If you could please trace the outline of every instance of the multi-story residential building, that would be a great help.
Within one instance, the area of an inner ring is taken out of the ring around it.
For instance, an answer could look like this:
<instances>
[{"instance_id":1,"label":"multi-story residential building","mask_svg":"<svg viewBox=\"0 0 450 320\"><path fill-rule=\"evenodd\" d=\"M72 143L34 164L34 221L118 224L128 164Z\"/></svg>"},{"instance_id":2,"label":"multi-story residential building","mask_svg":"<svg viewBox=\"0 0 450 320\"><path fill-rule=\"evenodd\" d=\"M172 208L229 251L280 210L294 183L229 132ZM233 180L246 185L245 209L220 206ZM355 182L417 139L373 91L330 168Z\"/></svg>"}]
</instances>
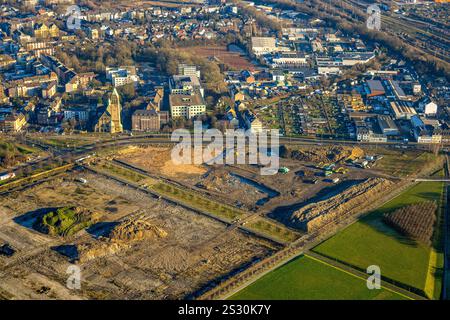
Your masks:
<instances>
[{"instance_id":1,"label":"multi-story residential building","mask_svg":"<svg viewBox=\"0 0 450 320\"><path fill-rule=\"evenodd\" d=\"M170 94L188 94L195 91L200 91L200 92L203 97L203 91L199 80L197 76L193 75L188 76L180 75L175 75L170 78L169 83Z\"/></svg>"},{"instance_id":2,"label":"multi-story residential building","mask_svg":"<svg viewBox=\"0 0 450 320\"><path fill-rule=\"evenodd\" d=\"M12 98L25 97L37 96L41 94L42 89L49 83L58 82L58 78L56 73L52 72L46 75L33 76L7 82L6 85L8 96Z\"/></svg>"},{"instance_id":3,"label":"multi-story residential building","mask_svg":"<svg viewBox=\"0 0 450 320\"><path fill-rule=\"evenodd\" d=\"M371 124L364 121L360 119L354 119L354 122L356 130L356 139L357 141L368 142L376 142L380 143L387 142L387 136L384 134L378 134L373 131L372 126Z\"/></svg>"},{"instance_id":4,"label":"multi-story residential building","mask_svg":"<svg viewBox=\"0 0 450 320\"><path fill-rule=\"evenodd\" d=\"M3 85L0 84L0 104L3 103L7 103L9 100L10 99L6 96L5 91Z\"/></svg>"},{"instance_id":5,"label":"multi-story residential building","mask_svg":"<svg viewBox=\"0 0 450 320\"><path fill-rule=\"evenodd\" d=\"M72 92L82 89L86 89L86 88L93 79L97 76L96 74L92 72L87 72L89 73L85 73L75 74L71 80L65 84L65 91L69 93Z\"/></svg>"},{"instance_id":6,"label":"multi-story residential building","mask_svg":"<svg viewBox=\"0 0 450 320\"><path fill-rule=\"evenodd\" d=\"M206 110L206 106L203 99L201 94L198 90L189 94L182 94L178 93L174 94L170 94L169 99L170 109L172 117L183 117L189 119L197 115L205 114Z\"/></svg>"},{"instance_id":7,"label":"multi-story residential building","mask_svg":"<svg viewBox=\"0 0 450 320\"><path fill-rule=\"evenodd\" d=\"M56 94L57 90L57 82L49 82L51 83L46 83L42 88L42 92L41 94L43 99L49 99L53 97Z\"/></svg>"},{"instance_id":8,"label":"multi-story residential building","mask_svg":"<svg viewBox=\"0 0 450 320\"><path fill-rule=\"evenodd\" d=\"M17 61L10 56L5 54L0 54L0 70L7 70L14 66L16 62Z\"/></svg>"},{"instance_id":9,"label":"multi-story residential building","mask_svg":"<svg viewBox=\"0 0 450 320\"><path fill-rule=\"evenodd\" d=\"M34 37L39 39L40 38L58 37L60 32L59 28L53 23L51 23L48 27L46 23L39 23L34 26L33 31L33 35Z\"/></svg>"},{"instance_id":10,"label":"multi-story residential building","mask_svg":"<svg viewBox=\"0 0 450 320\"><path fill-rule=\"evenodd\" d=\"M139 78L136 73L136 68L133 66L121 66L123 67L115 68L106 68L106 75L107 79L111 81L114 87L117 87L132 83L135 83L139 81Z\"/></svg>"},{"instance_id":11,"label":"multi-story residential building","mask_svg":"<svg viewBox=\"0 0 450 320\"><path fill-rule=\"evenodd\" d=\"M200 79L201 72L200 74L200 72L195 65L179 64L178 67L178 73L179 75L188 76L195 76Z\"/></svg>"},{"instance_id":12,"label":"multi-story residential building","mask_svg":"<svg viewBox=\"0 0 450 320\"><path fill-rule=\"evenodd\" d=\"M40 62L51 70L55 72L63 84L66 84L76 76L76 74L74 70L69 68L66 66L56 58L52 56L44 55L40 57Z\"/></svg>"},{"instance_id":13,"label":"multi-story residential building","mask_svg":"<svg viewBox=\"0 0 450 320\"><path fill-rule=\"evenodd\" d=\"M85 109L79 108L71 108L63 111L65 121L66 120L74 119L77 121L81 123L86 123L89 119L89 111Z\"/></svg>"},{"instance_id":14,"label":"multi-story residential building","mask_svg":"<svg viewBox=\"0 0 450 320\"><path fill-rule=\"evenodd\" d=\"M18 132L22 130L22 129L26 124L27 123L25 115L22 113L12 113L0 120L0 129L1 131L10 132Z\"/></svg>"}]
</instances>

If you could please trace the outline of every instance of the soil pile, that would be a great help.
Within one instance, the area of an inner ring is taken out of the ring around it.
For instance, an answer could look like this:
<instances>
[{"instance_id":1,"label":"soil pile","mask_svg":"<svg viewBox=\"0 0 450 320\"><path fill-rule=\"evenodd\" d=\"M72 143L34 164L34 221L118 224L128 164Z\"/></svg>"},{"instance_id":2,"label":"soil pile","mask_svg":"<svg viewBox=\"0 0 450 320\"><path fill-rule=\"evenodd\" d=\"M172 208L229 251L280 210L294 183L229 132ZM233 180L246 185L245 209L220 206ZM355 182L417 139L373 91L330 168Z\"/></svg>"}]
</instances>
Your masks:
<instances>
[{"instance_id":1,"label":"soil pile","mask_svg":"<svg viewBox=\"0 0 450 320\"><path fill-rule=\"evenodd\" d=\"M112 231L110 235L110 240L113 242L124 242L141 241L145 239L150 239L163 238L167 236L167 232L160 228L154 225L147 221L140 219L127 219L115 227Z\"/></svg>"},{"instance_id":2,"label":"soil pile","mask_svg":"<svg viewBox=\"0 0 450 320\"><path fill-rule=\"evenodd\" d=\"M123 250L130 248L134 243L148 239L154 240L167 237L168 233L164 230L156 226L145 220L137 218L131 218L123 221L112 229L108 237L102 237L97 241L84 243L77 246L79 261L82 263L90 260L115 254Z\"/></svg>"},{"instance_id":3,"label":"soil pile","mask_svg":"<svg viewBox=\"0 0 450 320\"><path fill-rule=\"evenodd\" d=\"M292 150L290 152L290 158L301 161L318 163L323 162L327 163L330 162L337 162L344 161L348 159L355 159L364 156L364 151L357 147L355 148L343 146L336 146L328 147L325 146L321 147L312 147L305 150L304 149Z\"/></svg>"},{"instance_id":4,"label":"soil pile","mask_svg":"<svg viewBox=\"0 0 450 320\"><path fill-rule=\"evenodd\" d=\"M349 188L343 191L337 195L325 200L307 205L296 211L292 215L289 222L292 225L306 231L313 231L339 216L342 216L354 208L367 203L379 196L380 193L384 191L392 185L391 181L380 178L370 178L359 184Z\"/></svg>"}]
</instances>

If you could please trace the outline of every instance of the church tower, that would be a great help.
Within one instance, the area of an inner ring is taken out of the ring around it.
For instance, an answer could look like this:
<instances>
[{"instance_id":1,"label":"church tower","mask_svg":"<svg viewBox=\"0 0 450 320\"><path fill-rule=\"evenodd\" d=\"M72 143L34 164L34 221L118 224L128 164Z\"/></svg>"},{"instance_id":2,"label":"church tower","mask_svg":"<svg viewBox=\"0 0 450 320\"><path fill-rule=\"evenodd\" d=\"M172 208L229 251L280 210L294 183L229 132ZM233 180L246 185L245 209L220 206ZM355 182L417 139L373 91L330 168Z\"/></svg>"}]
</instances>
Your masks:
<instances>
[{"instance_id":1,"label":"church tower","mask_svg":"<svg viewBox=\"0 0 450 320\"><path fill-rule=\"evenodd\" d=\"M122 112L120 101L120 97L116 89L114 89L109 98L107 107L100 117L95 127L95 132L115 133L119 133L123 132L123 127L121 121L121 110Z\"/></svg>"},{"instance_id":2,"label":"church tower","mask_svg":"<svg viewBox=\"0 0 450 320\"><path fill-rule=\"evenodd\" d=\"M121 111L120 97L115 87L114 90L109 98L107 110L109 113L111 117L111 133L119 133L123 131L123 127L121 121Z\"/></svg>"}]
</instances>

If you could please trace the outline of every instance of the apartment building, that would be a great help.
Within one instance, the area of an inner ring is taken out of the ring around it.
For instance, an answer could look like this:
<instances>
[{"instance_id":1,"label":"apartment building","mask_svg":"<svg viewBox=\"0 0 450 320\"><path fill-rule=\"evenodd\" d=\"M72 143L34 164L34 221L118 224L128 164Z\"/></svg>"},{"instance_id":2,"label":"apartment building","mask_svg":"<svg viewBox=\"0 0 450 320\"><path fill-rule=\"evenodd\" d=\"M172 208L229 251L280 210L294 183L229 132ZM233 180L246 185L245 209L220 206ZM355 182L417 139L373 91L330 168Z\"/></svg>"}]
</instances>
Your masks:
<instances>
[{"instance_id":1,"label":"apartment building","mask_svg":"<svg viewBox=\"0 0 450 320\"><path fill-rule=\"evenodd\" d=\"M172 117L183 117L189 119L197 115L201 115L206 113L206 105L201 94L199 90L198 90L188 94L170 94L169 98L170 110Z\"/></svg>"}]
</instances>

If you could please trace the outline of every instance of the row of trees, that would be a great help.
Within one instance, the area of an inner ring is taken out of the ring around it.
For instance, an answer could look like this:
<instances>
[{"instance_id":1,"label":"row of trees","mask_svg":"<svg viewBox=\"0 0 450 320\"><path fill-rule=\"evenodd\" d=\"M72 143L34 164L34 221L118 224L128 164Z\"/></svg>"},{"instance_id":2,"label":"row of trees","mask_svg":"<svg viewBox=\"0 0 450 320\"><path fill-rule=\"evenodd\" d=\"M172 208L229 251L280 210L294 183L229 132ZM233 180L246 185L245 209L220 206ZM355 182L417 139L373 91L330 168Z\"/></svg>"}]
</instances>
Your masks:
<instances>
[{"instance_id":1,"label":"row of trees","mask_svg":"<svg viewBox=\"0 0 450 320\"><path fill-rule=\"evenodd\" d=\"M436 219L437 204L433 201L428 201L403 207L389 214L385 214L384 219L385 222L396 229L400 232L412 238L413 239L430 245L434 230L434 226Z\"/></svg>"}]
</instances>

